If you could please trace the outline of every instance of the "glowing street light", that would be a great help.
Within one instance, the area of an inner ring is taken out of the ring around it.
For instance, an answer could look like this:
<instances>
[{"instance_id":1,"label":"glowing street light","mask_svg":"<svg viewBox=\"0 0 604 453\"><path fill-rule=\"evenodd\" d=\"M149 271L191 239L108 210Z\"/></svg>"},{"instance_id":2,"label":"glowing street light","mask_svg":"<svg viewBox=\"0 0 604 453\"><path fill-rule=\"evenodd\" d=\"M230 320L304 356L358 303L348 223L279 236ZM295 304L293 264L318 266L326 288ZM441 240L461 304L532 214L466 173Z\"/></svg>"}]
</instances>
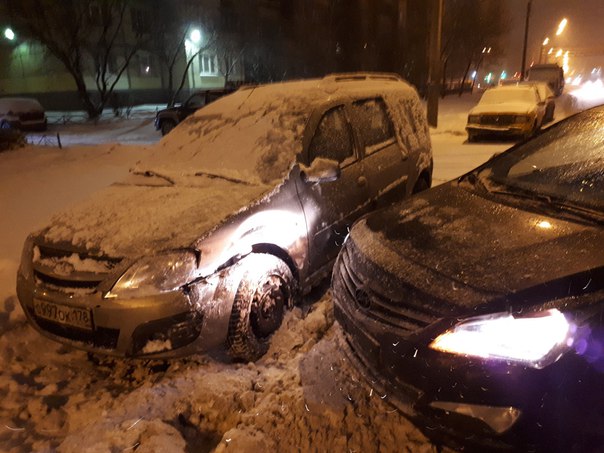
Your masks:
<instances>
[{"instance_id":1,"label":"glowing street light","mask_svg":"<svg viewBox=\"0 0 604 453\"><path fill-rule=\"evenodd\" d=\"M565 18L563 18L559 24L556 32L556 36L557 36L561 35L565 28L568 22L569 21Z\"/></svg>"},{"instance_id":2,"label":"glowing street light","mask_svg":"<svg viewBox=\"0 0 604 453\"><path fill-rule=\"evenodd\" d=\"M563 18L558 25L555 35L556 36L560 36L564 31L569 21L565 18ZM540 49L539 58L539 63L541 63L544 50L546 45L550 44L550 38L546 36L543 41ZM546 54L550 55L551 51ZM546 63L547 61L547 56L546 58ZM559 55L556 56L559 57Z\"/></svg>"},{"instance_id":3,"label":"glowing street light","mask_svg":"<svg viewBox=\"0 0 604 453\"><path fill-rule=\"evenodd\" d=\"M15 35L14 31L10 28L6 28L4 31L4 37L9 40L11 41L15 39Z\"/></svg>"},{"instance_id":4,"label":"glowing street light","mask_svg":"<svg viewBox=\"0 0 604 453\"><path fill-rule=\"evenodd\" d=\"M201 31L198 29L196 28L192 30L190 34L190 39L192 43L199 44L201 41Z\"/></svg>"}]
</instances>

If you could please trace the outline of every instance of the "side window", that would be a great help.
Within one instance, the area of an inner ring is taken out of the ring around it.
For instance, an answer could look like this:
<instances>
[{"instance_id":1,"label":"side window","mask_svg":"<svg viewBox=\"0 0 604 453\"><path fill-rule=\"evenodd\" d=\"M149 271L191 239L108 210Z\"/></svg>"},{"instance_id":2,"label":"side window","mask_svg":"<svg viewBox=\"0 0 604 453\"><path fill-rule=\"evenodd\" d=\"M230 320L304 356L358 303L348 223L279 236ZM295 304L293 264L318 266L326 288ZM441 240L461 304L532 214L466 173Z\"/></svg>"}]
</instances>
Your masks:
<instances>
[{"instance_id":1,"label":"side window","mask_svg":"<svg viewBox=\"0 0 604 453\"><path fill-rule=\"evenodd\" d=\"M311 163L316 158L321 157L341 162L353 156L353 143L349 126L344 115L343 107L337 107L326 112L321 119L310 144L309 151Z\"/></svg>"},{"instance_id":2,"label":"side window","mask_svg":"<svg viewBox=\"0 0 604 453\"><path fill-rule=\"evenodd\" d=\"M188 99L186 103L186 107L191 108L201 108L205 103L201 95L195 95Z\"/></svg>"},{"instance_id":3,"label":"side window","mask_svg":"<svg viewBox=\"0 0 604 453\"><path fill-rule=\"evenodd\" d=\"M357 101L352 104L352 117L353 123L359 132L362 141L367 152L371 152L371 148L375 148L380 145L395 138L393 125L387 111L385 102L380 98Z\"/></svg>"}]
</instances>

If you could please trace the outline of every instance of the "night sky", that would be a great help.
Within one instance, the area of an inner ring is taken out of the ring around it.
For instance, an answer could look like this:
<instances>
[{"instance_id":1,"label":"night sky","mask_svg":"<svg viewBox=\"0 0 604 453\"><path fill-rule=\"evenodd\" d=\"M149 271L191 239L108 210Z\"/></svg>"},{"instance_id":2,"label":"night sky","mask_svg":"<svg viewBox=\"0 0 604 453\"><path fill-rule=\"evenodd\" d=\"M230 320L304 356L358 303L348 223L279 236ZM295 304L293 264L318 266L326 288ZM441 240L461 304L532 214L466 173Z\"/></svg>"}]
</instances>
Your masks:
<instances>
[{"instance_id":1,"label":"night sky","mask_svg":"<svg viewBox=\"0 0 604 453\"><path fill-rule=\"evenodd\" d=\"M563 17L568 18L568 24L563 34L551 43L554 46L558 45L569 50L571 54L575 51L581 54L585 54L586 49L590 55L582 55L570 60L571 70L574 66L578 69L604 65L604 0L533 0L529 28L527 59L527 67L533 61L537 61L539 54L539 48L545 36L554 37L558 24ZM505 0L509 5L511 20L509 43L506 56L509 72L519 70L521 63L526 9L528 0Z\"/></svg>"}]
</instances>

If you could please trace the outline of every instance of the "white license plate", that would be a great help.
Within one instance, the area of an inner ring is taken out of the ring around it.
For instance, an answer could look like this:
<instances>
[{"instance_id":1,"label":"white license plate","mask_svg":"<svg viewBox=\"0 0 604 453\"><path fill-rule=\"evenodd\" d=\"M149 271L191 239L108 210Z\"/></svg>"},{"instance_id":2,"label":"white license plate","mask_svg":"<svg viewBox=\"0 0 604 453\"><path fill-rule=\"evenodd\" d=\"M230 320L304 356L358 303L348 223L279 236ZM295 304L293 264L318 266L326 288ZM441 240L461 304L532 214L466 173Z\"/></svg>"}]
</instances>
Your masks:
<instances>
[{"instance_id":1,"label":"white license plate","mask_svg":"<svg viewBox=\"0 0 604 453\"><path fill-rule=\"evenodd\" d=\"M44 300L34 299L34 311L37 316L44 319L61 324L89 330L93 330L92 315L91 310L87 309L77 308L45 301Z\"/></svg>"}]
</instances>

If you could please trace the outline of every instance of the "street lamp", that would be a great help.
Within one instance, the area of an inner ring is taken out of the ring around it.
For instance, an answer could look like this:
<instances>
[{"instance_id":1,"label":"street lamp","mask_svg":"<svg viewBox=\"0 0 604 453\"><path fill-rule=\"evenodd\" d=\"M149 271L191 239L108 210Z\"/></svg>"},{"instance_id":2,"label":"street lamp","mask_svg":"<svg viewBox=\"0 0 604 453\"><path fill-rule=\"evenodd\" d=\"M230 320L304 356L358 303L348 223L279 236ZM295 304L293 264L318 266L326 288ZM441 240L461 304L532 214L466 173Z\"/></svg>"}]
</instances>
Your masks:
<instances>
[{"instance_id":1,"label":"street lamp","mask_svg":"<svg viewBox=\"0 0 604 453\"><path fill-rule=\"evenodd\" d=\"M12 41L15 39L15 35L14 31L10 28L6 28L4 31L4 37L9 40Z\"/></svg>"},{"instance_id":2,"label":"street lamp","mask_svg":"<svg viewBox=\"0 0 604 453\"><path fill-rule=\"evenodd\" d=\"M190 39L192 43L199 44L201 41L201 31L198 29L196 28L192 30L190 34Z\"/></svg>"},{"instance_id":3,"label":"street lamp","mask_svg":"<svg viewBox=\"0 0 604 453\"><path fill-rule=\"evenodd\" d=\"M560 36L564 31L569 21L565 18L563 18L558 25L555 35L556 36ZM546 46L551 42L550 38L546 36L544 39L542 44L540 48L539 57L539 63L541 63L543 58L543 54ZM551 54L553 50L553 48L551 48L547 55ZM557 58L560 55L556 55Z\"/></svg>"},{"instance_id":4,"label":"street lamp","mask_svg":"<svg viewBox=\"0 0 604 453\"><path fill-rule=\"evenodd\" d=\"M556 32L556 36L557 36L561 35L565 28L568 22L569 21L565 18L563 18L559 24Z\"/></svg>"}]
</instances>

